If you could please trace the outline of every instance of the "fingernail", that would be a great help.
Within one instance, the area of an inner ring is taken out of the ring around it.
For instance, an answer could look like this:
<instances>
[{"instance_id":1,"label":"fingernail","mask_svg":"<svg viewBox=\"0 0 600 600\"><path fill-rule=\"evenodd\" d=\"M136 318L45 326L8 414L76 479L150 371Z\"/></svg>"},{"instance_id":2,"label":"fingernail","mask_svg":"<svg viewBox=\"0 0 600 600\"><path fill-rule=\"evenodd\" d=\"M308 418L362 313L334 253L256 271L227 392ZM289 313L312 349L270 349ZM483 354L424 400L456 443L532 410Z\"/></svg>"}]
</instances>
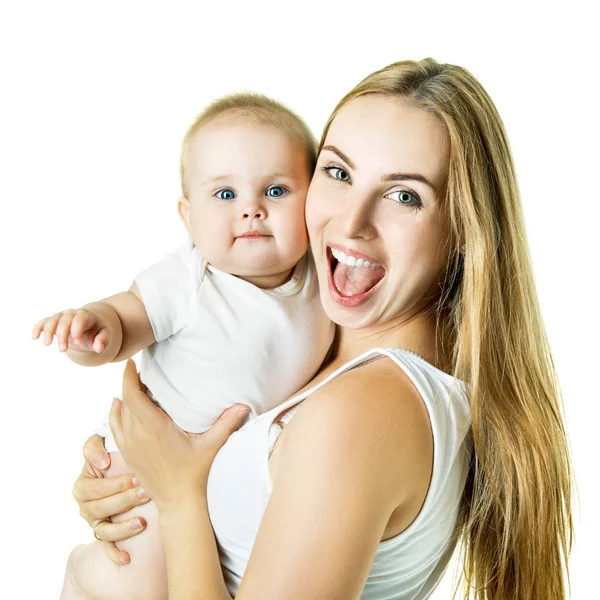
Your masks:
<instances>
[{"instance_id":1,"label":"fingernail","mask_svg":"<svg viewBox=\"0 0 600 600\"><path fill-rule=\"evenodd\" d=\"M137 477L133 477L131 481L133 486L138 486L140 483Z\"/></svg>"},{"instance_id":2,"label":"fingernail","mask_svg":"<svg viewBox=\"0 0 600 600\"><path fill-rule=\"evenodd\" d=\"M101 453L95 458L94 463L94 465L100 469L104 469L108 467L109 463L109 458L107 454L105 453Z\"/></svg>"},{"instance_id":3,"label":"fingernail","mask_svg":"<svg viewBox=\"0 0 600 600\"><path fill-rule=\"evenodd\" d=\"M60 351L62 352L66 351L66 345L62 343L60 345Z\"/></svg>"},{"instance_id":4,"label":"fingernail","mask_svg":"<svg viewBox=\"0 0 600 600\"><path fill-rule=\"evenodd\" d=\"M121 556L119 558L120 562L125 563L123 564L128 564L130 560L129 557Z\"/></svg>"},{"instance_id":5,"label":"fingernail","mask_svg":"<svg viewBox=\"0 0 600 600\"><path fill-rule=\"evenodd\" d=\"M237 413L236 413L238 417L242 417L248 414L250 410L250 407L246 406L241 407L243 408L238 409Z\"/></svg>"},{"instance_id":6,"label":"fingernail","mask_svg":"<svg viewBox=\"0 0 600 600\"><path fill-rule=\"evenodd\" d=\"M148 498L148 496L144 489L140 487L136 491L137 496L140 498Z\"/></svg>"},{"instance_id":7,"label":"fingernail","mask_svg":"<svg viewBox=\"0 0 600 600\"><path fill-rule=\"evenodd\" d=\"M129 521L129 525L130 529L135 530L140 529L142 528L142 524L139 518L134 518Z\"/></svg>"}]
</instances>

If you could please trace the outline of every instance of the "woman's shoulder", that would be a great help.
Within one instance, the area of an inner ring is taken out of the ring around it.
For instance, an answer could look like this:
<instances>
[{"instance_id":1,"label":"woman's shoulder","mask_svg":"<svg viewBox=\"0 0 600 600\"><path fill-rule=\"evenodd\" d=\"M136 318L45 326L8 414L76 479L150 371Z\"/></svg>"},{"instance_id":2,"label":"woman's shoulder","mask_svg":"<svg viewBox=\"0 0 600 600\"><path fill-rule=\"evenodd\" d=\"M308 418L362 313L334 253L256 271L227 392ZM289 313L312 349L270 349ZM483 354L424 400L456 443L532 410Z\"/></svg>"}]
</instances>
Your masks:
<instances>
[{"instance_id":1,"label":"woman's shoulder","mask_svg":"<svg viewBox=\"0 0 600 600\"><path fill-rule=\"evenodd\" d=\"M367 423L372 420L378 423L381 418L388 418L416 408L421 412L425 409L421 396L408 374L391 356L379 355L376 360L370 360L338 375L314 392L304 401L302 410L310 411L311 415L324 416L331 414L346 420L343 415L361 416L360 422ZM348 417L349 425L357 421Z\"/></svg>"},{"instance_id":2,"label":"woman's shoulder","mask_svg":"<svg viewBox=\"0 0 600 600\"><path fill-rule=\"evenodd\" d=\"M305 452L308 439L314 447L316 456L321 455L323 460L331 461L332 467L337 462L353 462L358 469L362 466L371 470L371 475L384 478L389 484L388 494L394 498L395 506L399 505L422 486L412 483L418 473L428 471L433 455L433 441L428 412L418 391L407 374L390 357L383 357L339 375L317 390L306 399L286 428L287 438L281 463L294 462L296 454Z\"/></svg>"}]
</instances>

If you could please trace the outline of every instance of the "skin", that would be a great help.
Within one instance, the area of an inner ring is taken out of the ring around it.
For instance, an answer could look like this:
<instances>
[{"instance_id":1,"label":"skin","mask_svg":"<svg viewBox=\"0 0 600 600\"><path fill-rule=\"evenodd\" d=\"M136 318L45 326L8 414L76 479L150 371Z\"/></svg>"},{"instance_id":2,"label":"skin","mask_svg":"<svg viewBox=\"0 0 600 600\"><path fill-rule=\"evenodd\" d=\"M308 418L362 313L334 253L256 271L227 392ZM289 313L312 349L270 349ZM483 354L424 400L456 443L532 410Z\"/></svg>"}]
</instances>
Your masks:
<instances>
[{"instance_id":1,"label":"skin","mask_svg":"<svg viewBox=\"0 0 600 600\"><path fill-rule=\"evenodd\" d=\"M178 211L189 235L202 256L215 268L237 276L261 288L274 288L288 281L295 266L308 249L308 237L304 220L305 201L310 182L305 145L275 128L241 119L220 117L213 120L201 127L192 138L186 158L186 180L187 196L178 199ZM95 366L128 358L154 341L137 286L134 282L128 291L78 309L69 309L40 320L33 328L32 337L37 340L43 333L44 345L50 345L56 335L59 349L75 362L87 366ZM262 236L244 237L247 231L261 232ZM123 332L122 323L130 326Z\"/></svg>"},{"instance_id":2,"label":"skin","mask_svg":"<svg viewBox=\"0 0 600 600\"><path fill-rule=\"evenodd\" d=\"M427 493L432 468L433 446L428 415L421 398L404 372L386 358L345 373L308 397L281 434L269 461L273 489L237 598L276 598L279 589L290 590L288 598L321 597L326 592L337 598L359 597L379 542L402 532L418 514ZM437 293L439 272L446 258L448 223L442 203L450 149L441 124L431 114L406 104L402 99L371 95L350 102L335 118L324 145L336 148L322 150L307 198L306 215L325 311L339 326L336 346L331 359L307 386L311 387L349 360L374 347L399 347L413 350L440 369L445 367L444 349L435 346L436 330L426 311ZM199 597L230 598L224 587L206 507L205 489L212 458L241 421L230 408L207 433L188 438L149 401L141 389L133 363L128 363L124 379L123 409L116 403L111 414L111 425L124 456L159 507L169 578L170 598ZM386 272L372 297L351 309L335 301L328 284L329 261L327 247L331 242L367 255L383 266ZM100 483L82 475L73 488L83 515L90 523L136 504L129 488L106 497L98 488ZM120 524L102 523L96 531L103 540L123 539L133 534ZM381 181L389 173L419 173L434 185L432 189L420 181ZM90 462L102 455L101 439L92 436L83 452ZM397 194L403 191L418 194L423 206L416 211L412 196ZM192 557L203 555L201 565Z\"/></svg>"},{"instance_id":3,"label":"skin","mask_svg":"<svg viewBox=\"0 0 600 600\"><path fill-rule=\"evenodd\" d=\"M304 146L278 129L241 119L219 118L202 126L192 139L186 161L186 178L187 196L179 199L179 213L195 245L210 264L219 269L237 276L263 288L273 288L285 282L308 247L308 237L304 222L305 201L310 179ZM241 237L248 229L264 233L265 237Z\"/></svg>"},{"instance_id":4,"label":"skin","mask_svg":"<svg viewBox=\"0 0 600 600\"><path fill-rule=\"evenodd\" d=\"M358 98L342 109L331 125L309 192L306 209L307 223L318 272L323 307L330 318L341 327L341 334L351 343L371 335L378 336L387 329L404 326L432 303L438 292L437 275L447 256L445 249L448 233L448 217L437 197L443 197L445 178L448 168L449 147L445 132L438 121L430 114L397 100L392 101L382 96ZM327 272L327 249L328 244L337 244L368 255L385 268L385 276L374 296L362 306L348 309L335 302L328 289ZM435 190L419 181L382 182L382 177L391 173L420 174L435 186ZM392 121L402 139L391 136L388 129ZM334 148L353 163L355 169L334 150L329 148ZM418 211L417 196L424 207Z\"/></svg>"}]
</instances>

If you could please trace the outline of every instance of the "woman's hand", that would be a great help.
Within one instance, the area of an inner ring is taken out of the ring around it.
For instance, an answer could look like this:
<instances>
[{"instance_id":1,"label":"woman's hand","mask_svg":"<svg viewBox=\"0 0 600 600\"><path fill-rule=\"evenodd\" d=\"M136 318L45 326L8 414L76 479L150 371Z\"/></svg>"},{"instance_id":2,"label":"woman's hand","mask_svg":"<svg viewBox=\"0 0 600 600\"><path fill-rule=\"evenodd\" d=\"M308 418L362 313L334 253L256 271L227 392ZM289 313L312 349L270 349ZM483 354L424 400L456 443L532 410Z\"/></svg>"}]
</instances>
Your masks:
<instances>
[{"instance_id":1,"label":"woman's hand","mask_svg":"<svg viewBox=\"0 0 600 600\"><path fill-rule=\"evenodd\" d=\"M85 464L73 488L73 495L79 505L81 515L92 528L99 523L96 529L96 534L104 543L107 554L112 561L121 565L130 562L129 554L118 549L115 542L129 538L143 531L146 524L143 518L132 519L119 523L107 521L111 516L122 513L134 507L148 502L149 498L137 496L140 488L133 475L129 474L113 477L106 477L106 471L110 465L110 458L105 449L103 438L95 434L87 440L83 449Z\"/></svg>"},{"instance_id":2,"label":"woman's hand","mask_svg":"<svg viewBox=\"0 0 600 600\"><path fill-rule=\"evenodd\" d=\"M238 429L250 409L244 405L235 405L225 410L213 426L202 434L189 434L181 429L144 393L134 362L128 359L123 378L123 403L115 398L110 414L110 426L117 445L127 463L136 475L151 498L157 503L159 510L176 505L183 501L205 495L208 476L212 463L219 450L233 432Z\"/></svg>"}]
</instances>

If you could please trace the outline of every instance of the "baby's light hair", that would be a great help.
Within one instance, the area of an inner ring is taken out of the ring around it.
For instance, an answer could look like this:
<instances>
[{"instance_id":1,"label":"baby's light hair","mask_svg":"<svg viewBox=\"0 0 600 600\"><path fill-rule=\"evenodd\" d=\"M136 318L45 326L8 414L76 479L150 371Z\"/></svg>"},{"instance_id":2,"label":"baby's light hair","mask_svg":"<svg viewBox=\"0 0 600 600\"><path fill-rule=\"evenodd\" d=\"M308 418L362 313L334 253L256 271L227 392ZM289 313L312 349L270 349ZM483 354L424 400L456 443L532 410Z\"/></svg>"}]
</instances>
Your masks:
<instances>
[{"instance_id":1,"label":"baby's light hair","mask_svg":"<svg viewBox=\"0 0 600 600\"><path fill-rule=\"evenodd\" d=\"M303 119L293 111L280 102L262 94L251 92L234 92L216 99L203 110L195 119L185 134L181 144L180 163L180 181L183 195L187 198L188 192L185 175L188 161L189 149L193 138L203 125L220 117L226 117L247 119L257 124L270 126L283 131L291 137L304 145L306 149L308 171L312 175L316 164L318 143L310 129Z\"/></svg>"}]
</instances>

